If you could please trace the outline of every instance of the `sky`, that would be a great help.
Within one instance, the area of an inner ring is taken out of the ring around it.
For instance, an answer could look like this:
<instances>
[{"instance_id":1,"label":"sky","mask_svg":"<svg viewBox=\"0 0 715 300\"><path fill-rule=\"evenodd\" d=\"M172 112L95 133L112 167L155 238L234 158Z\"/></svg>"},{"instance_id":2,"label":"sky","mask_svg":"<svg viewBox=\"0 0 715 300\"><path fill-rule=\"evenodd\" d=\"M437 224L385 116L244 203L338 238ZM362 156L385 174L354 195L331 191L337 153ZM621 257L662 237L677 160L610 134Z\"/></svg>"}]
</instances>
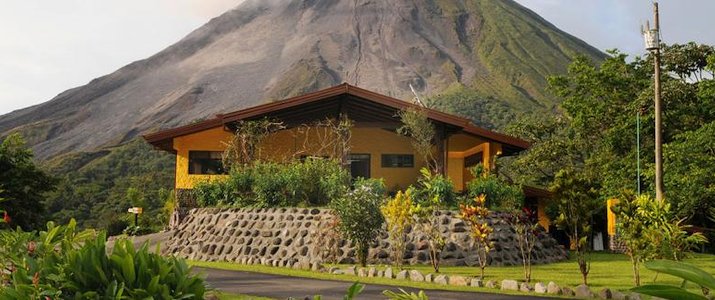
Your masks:
<instances>
[{"instance_id":1,"label":"sky","mask_svg":"<svg viewBox=\"0 0 715 300\"><path fill-rule=\"evenodd\" d=\"M47 101L65 90L86 84L94 78L108 74L129 63L155 54L180 39L212 18L240 4L241 0L67 0L60 1L34 0L0 0L0 105L0 115L19 109ZM515 0L537 13L561 29L602 50L617 48L632 55L643 54L640 32L640 25L653 17L651 0ZM668 43L693 41L715 45L715 19L711 16L715 8L715 0L660 0L662 39Z\"/></svg>"}]
</instances>

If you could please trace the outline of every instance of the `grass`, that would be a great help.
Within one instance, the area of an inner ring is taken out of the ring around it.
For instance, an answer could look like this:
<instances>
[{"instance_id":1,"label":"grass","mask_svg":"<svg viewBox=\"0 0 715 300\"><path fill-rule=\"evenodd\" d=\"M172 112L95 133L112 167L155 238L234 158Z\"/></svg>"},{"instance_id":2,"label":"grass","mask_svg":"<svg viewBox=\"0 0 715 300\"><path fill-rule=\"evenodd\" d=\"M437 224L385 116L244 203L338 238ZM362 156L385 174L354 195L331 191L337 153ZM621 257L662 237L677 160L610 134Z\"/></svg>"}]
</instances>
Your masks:
<instances>
[{"instance_id":1,"label":"grass","mask_svg":"<svg viewBox=\"0 0 715 300\"><path fill-rule=\"evenodd\" d=\"M415 282L382 278L369 278L345 275L336 275L307 271L256 265L244 265L226 262L207 262L191 261L190 264L196 266L221 269L256 272L299 277L367 283L397 286L406 286L424 289L436 289L460 291L501 292L493 289L466 287L442 286L431 283ZM625 291L633 287L633 279L631 263L628 256L620 254L594 253L591 257L591 271L588 278L591 289L595 292L605 287L612 289ZM542 265L535 265L532 269L532 283L553 281L562 286L569 286L573 287L581 284L581 275L574 259L564 262ZM485 274L485 280L492 279L498 281L505 279L519 280L523 278L523 270L521 266L509 267L487 267ZM641 284L653 283L655 278L659 284L679 285L682 281L672 276L660 274L656 277L656 273L641 267ZM696 254L693 258L684 261L694 265L710 273L715 273L715 255ZM441 267L439 272L450 275L476 276L479 271L477 267ZM424 274L432 273L431 267L427 265L409 266L409 268L419 270ZM696 287L691 287L692 291L697 291ZM381 269L388 266L376 266ZM346 264L338 267L345 268Z\"/></svg>"}]
</instances>

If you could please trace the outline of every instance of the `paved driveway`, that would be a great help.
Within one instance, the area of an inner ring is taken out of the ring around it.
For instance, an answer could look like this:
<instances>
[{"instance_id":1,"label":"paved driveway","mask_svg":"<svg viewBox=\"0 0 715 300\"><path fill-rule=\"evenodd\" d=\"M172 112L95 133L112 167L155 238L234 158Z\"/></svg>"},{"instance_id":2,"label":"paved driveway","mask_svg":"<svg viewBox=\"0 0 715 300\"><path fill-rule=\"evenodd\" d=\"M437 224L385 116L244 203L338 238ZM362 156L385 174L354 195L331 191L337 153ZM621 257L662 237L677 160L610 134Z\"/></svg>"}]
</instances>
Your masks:
<instances>
[{"instance_id":1,"label":"paved driveway","mask_svg":"<svg viewBox=\"0 0 715 300\"><path fill-rule=\"evenodd\" d=\"M302 299L307 296L320 295L325 299L341 299L347 289L352 283L343 281L324 280L294 277L259 273L201 268L195 268L196 271L201 272L207 275L207 281L212 287L225 292L246 294L281 299L291 297ZM550 299L536 297L492 294L488 293L443 291L444 290L427 290L426 293L430 299L439 300L478 299L493 299L497 300L516 299L526 300L533 299ZM387 289L397 291L399 287L368 284L357 299L385 299L381 292ZM416 292L415 288L403 288L408 291Z\"/></svg>"}]
</instances>

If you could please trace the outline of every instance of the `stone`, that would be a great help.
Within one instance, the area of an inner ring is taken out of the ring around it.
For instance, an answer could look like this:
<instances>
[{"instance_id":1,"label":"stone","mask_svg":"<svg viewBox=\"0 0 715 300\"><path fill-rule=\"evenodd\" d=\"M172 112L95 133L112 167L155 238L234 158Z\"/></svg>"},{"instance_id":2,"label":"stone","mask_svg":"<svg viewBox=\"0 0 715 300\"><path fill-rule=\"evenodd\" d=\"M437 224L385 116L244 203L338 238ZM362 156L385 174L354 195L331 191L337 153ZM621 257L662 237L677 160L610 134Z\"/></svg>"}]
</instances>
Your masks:
<instances>
[{"instance_id":1,"label":"stone","mask_svg":"<svg viewBox=\"0 0 715 300\"><path fill-rule=\"evenodd\" d=\"M324 269L324 268L321 264L317 262L313 262L311 265L311 271L315 271L318 272Z\"/></svg>"},{"instance_id":2,"label":"stone","mask_svg":"<svg viewBox=\"0 0 715 300\"><path fill-rule=\"evenodd\" d=\"M544 294L547 292L547 287L544 283L540 282L537 282L534 286L534 291L535 293Z\"/></svg>"},{"instance_id":3,"label":"stone","mask_svg":"<svg viewBox=\"0 0 715 300\"><path fill-rule=\"evenodd\" d=\"M642 298L640 294L638 293L632 293L628 295L628 299L631 300L641 300Z\"/></svg>"},{"instance_id":4,"label":"stone","mask_svg":"<svg viewBox=\"0 0 715 300\"><path fill-rule=\"evenodd\" d=\"M345 274L350 275L354 275L352 276L356 275L356 268L355 266L351 266L349 267L345 270Z\"/></svg>"},{"instance_id":5,"label":"stone","mask_svg":"<svg viewBox=\"0 0 715 300\"><path fill-rule=\"evenodd\" d=\"M420 272L416 270L411 270L410 269L409 274L410 281L421 282L425 281L424 280L424 275Z\"/></svg>"},{"instance_id":6,"label":"stone","mask_svg":"<svg viewBox=\"0 0 715 300\"><path fill-rule=\"evenodd\" d=\"M587 285L581 284L574 289L574 294L576 297L583 298L591 298L594 296L593 294Z\"/></svg>"},{"instance_id":7,"label":"stone","mask_svg":"<svg viewBox=\"0 0 715 300\"><path fill-rule=\"evenodd\" d=\"M344 274L344 271L340 269L337 269L333 270L329 273L336 275L340 275Z\"/></svg>"},{"instance_id":8,"label":"stone","mask_svg":"<svg viewBox=\"0 0 715 300\"><path fill-rule=\"evenodd\" d=\"M449 285L456 286L467 286L469 282L468 282L467 278L463 276L453 275L454 276L449 276L448 281Z\"/></svg>"},{"instance_id":9,"label":"stone","mask_svg":"<svg viewBox=\"0 0 715 300\"><path fill-rule=\"evenodd\" d=\"M384 272L384 277L386 278L388 278L392 279L393 277L393 271L391 267L387 267L389 268L386 268Z\"/></svg>"},{"instance_id":10,"label":"stone","mask_svg":"<svg viewBox=\"0 0 715 300\"><path fill-rule=\"evenodd\" d=\"M448 283L448 277L445 275L437 275L436 277L435 275L433 282L437 284L443 285L447 285Z\"/></svg>"},{"instance_id":11,"label":"stone","mask_svg":"<svg viewBox=\"0 0 715 300\"><path fill-rule=\"evenodd\" d=\"M532 287L527 283L525 282L521 282L519 286L519 291L523 292L527 292L527 293L532 291Z\"/></svg>"},{"instance_id":12,"label":"stone","mask_svg":"<svg viewBox=\"0 0 715 300\"><path fill-rule=\"evenodd\" d=\"M598 297L601 299L611 299L613 298L613 294L611 290L607 288L602 288L598 293Z\"/></svg>"},{"instance_id":13,"label":"stone","mask_svg":"<svg viewBox=\"0 0 715 300\"><path fill-rule=\"evenodd\" d=\"M396 279L401 280L407 279L408 275L408 271L406 270L401 270L403 271L398 272L395 277Z\"/></svg>"},{"instance_id":14,"label":"stone","mask_svg":"<svg viewBox=\"0 0 715 300\"><path fill-rule=\"evenodd\" d=\"M482 279L476 278L472 278L470 284L470 286L475 287L484 287L484 281L483 283Z\"/></svg>"},{"instance_id":15,"label":"stone","mask_svg":"<svg viewBox=\"0 0 715 300\"><path fill-rule=\"evenodd\" d=\"M425 276L424 281L427 282L433 282L435 275L431 273L430 273L426 275Z\"/></svg>"},{"instance_id":16,"label":"stone","mask_svg":"<svg viewBox=\"0 0 715 300\"><path fill-rule=\"evenodd\" d=\"M494 280L490 280L485 283L485 287L488 288L493 289L497 289L498 287L498 285L496 281Z\"/></svg>"},{"instance_id":17,"label":"stone","mask_svg":"<svg viewBox=\"0 0 715 300\"><path fill-rule=\"evenodd\" d=\"M363 268L359 268L357 272L357 275L360 277L367 277L367 269Z\"/></svg>"},{"instance_id":18,"label":"stone","mask_svg":"<svg viewBox=\"0 0 715 300\"><path fill-rule=\"evenodd\" d=\"M376 277L377 273L376 269L374 267L370 267L367 271L367 277Z\"/></svg>"},{"instance_id":19,"label":"stone","mask_svg":"<svg viewBox=\"0 0 715 300\"><path fill-rule=\"evenodd\" d=\"M384 277L384 271L382 270L378 270L376 274L376 277Z\"/></svg>"},{"instance_id":20,"label":"stone","mask_svg":"<svg viewBox=\"0 0 715 300\"><path fill-rule=\"evenodd\" d=\"M519 285L517 281L515 280L502 280L501 285L501 290L505 290L518 291L519 289Z\"/></svg>"},{"instance_id":21,"label":"stone","mask_svg":"<svg viewBox=\"0 0 715 300\"><path fill-rule=\"evenodd\" d=\"M546 293L552 295L560 295L562 292L561 288L555 283L552 281L548 283Z\"/></svg>"},{"instance_id":22,"label":"stone","mask_svg":"<svg viewBox=\"0 0 715 300\"><path fill-rule=\"evenodd\" d=\"M619 291L611 291L612 293L612 299L620 300L624 300L628 299L626 294L623 293Z\"/></svg>"},{"instance_id":23,"label":"stone","mask_svg":"<svg viewBox=\"0 0 715 300\"><path fill-rule=\"evenodd\" d=\"M328 270L328 274L329 273L333 274L335 270L339 270L339 268L334 266L332 268L331 266Z\"/></svg>"},{"instance_id":24,"label":"stone","mask_svg":"<svg viewBox=\"0 0 715 300\"><path fill-rule=\"evenodd\" d=\"M562 295L570 297L573 297L574 295L574 290L569 287L563 287L562 290Z\"/></svg>"}]
</instances>

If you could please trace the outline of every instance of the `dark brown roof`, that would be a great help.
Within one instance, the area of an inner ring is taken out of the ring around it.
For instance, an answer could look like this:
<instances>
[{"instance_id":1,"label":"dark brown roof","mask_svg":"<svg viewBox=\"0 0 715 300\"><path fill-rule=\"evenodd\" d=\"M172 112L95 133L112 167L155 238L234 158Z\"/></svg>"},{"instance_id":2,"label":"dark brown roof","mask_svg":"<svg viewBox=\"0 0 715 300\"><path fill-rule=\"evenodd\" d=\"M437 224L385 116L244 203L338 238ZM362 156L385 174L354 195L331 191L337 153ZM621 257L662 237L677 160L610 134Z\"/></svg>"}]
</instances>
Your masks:
<instances>
[{"instance_id":1,"label":"dark brown roof","mask_svg":"<svg viewBox=\"0 0 715 300\"><path fill-rule=\"evenodd\" d=\"M171 142L173 138L233 123L240 120L249 119L263 116L273 112L282 111L310 104L319 104L319 102L330 102L341 96L349 96L398 110L409 108L418 108L417 105L344 83L340 85L276 102L261 105L233 112L218 115L213 119L145 135L145 139L156 147L168 151L172 151ZM467 119L431 109L426 109L428 117L434 121L442 123L456 127L465 133L501 143L517 151L529 148L529 143L520 139L485 129L474 125Z\"/></svg>"}]
</instances>

